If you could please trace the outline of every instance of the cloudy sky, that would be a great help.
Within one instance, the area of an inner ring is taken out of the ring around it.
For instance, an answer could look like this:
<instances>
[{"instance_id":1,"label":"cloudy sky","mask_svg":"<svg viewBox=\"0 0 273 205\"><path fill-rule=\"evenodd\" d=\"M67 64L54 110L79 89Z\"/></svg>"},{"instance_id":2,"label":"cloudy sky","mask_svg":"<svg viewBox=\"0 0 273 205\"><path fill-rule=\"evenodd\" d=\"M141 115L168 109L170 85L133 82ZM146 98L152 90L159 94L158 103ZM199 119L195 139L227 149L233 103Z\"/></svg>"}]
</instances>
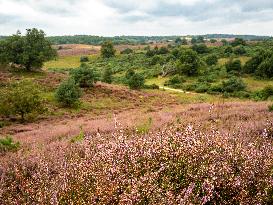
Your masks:
<instances>
[{"instance_id":1,"label":"cloudy sky","mask_svg":"<svg viewBox=\"0 0 273 205\"><path fill-rule=\"evenodd\" d=\"M273 35L273 0L0 0L0 35L6 35L14 33L18 30L24 31L25 29L34 27L42 29L49 35L78 34L84 34L110 36L119 35L175 35L196 34L219 33L240 34Z\"/></svg>"}]
</instances>

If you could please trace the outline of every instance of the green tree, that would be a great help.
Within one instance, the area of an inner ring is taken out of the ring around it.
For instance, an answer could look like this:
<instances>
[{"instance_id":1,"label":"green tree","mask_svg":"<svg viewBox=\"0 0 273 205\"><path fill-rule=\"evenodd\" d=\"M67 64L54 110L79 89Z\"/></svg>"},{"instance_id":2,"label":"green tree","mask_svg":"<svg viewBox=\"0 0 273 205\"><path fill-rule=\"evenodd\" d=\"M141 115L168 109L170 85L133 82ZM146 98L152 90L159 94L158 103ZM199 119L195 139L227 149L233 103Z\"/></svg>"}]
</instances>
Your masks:
<instances>
[{"instance_id":1,"label":"green tree","mask_svg":"<svg viewBox=\"0 0 273 205\"><path fill-rule=\"evenodd\" d=\"M175 43L179 45L182 43L182 39L179 37L175 39Z\"/></svg>"},{"instance_id":2,"label":"green tree","mask_svg":"<svg viewBox=\"0 0 273 205\"><path fill-rule=\"evenodd\" d=\"M112 77L113 73L111 68L106 68L103 73L102 80L102 81L106 83L111 84L113 80L113 75Z\"/></svg>"},{"instance_id":3,"label":"green tree","mask_svg":"<svg viewBox=\"0 0 273 205\"><path fill-rule=\"evenodd\" d=\"M199 69L201 65L200 60L197 53L195 51L188 49L181 51L181 55L178 62L176 68L177 66L177 72L183 74L190 76L192 76L198 74Z\"/></svg>"},{"instance_id":4,"label":"green tree","mask_svg":"<svg viewBox=\"0 0 273 205\"><path fill-rule=\"evenodd\" d=\"M218 41L215 39L210 39L210 43L216 43Z\"/></svg>"},{"instance_id":5,"label":"green tree","mask_svg":"<svg viewBox=\"0 0 273 205\"><path fill-rule=\"evenodd\" d=\"M8 116L13 115L18 115L20 116L22 121L26 121L25 120L26 115L33 113L37 113L37 114L41 113L45 111L42 97L41 98L41 93L37 85L31 81L27 80L22 80L12 84L6 89L2 92L1 91L0 102L0 114Z\"/></svg>"},{"instance_id":6,"label":"green tree","mask_svg":"<svg viewBox=\"0 0 273 205\"><path fill-rule=\"evenodd\" d=\"M229 79L230 80L224 81L222 83L222 88L224 92L230 93L238 91L242 91L245 90L246 86L244 82L243 83L242 79L234 76Z\"/></svg>"},{"instance_id":7,"label":"green tree","mask_svg":"<svg viewBox=\"0 0 273 205\"><path fill-rule=\"evenodd\" d=\"M273 76L273 56L271 57L266 59L260 64L255 72L256 75L264 78L272 78Z\"/></svg>"},{"instance_id":8,"label":"green tree","mask_svg":"<svg viewBox=\"0 0 273 205\"><path fill-rule=\"evenodd\" d=\"M194 44L192 47L192 49L198 53L199 54L201 54L208 53L209 49L208 48L205 44Z\"/></svg>"},{"instance_id":9,"label":"green tree","mask_svg":"<svg viewBox=\"0 0 273 205\"><path fill-rule=\"evenodd\" d=\"M1 48L0 49L5 54L0 57L1 63L11 63L19 65L27 70L42 68L44 62L55 58L57 54L56 51L52 48L51 44L45 37L45 33L41 30L34 28L32 29L27 29L27 32L25 36L22 36L20 32L4 40L4 42L0 44Z\"/></svg>"},{"instance_id":10,"label":"green tree","mask_svg":"<svg viewBox=\"0 0 273 205\"><path fill-rule=\"evenodd\" d=\"M234 54L238 55L242 55L246 54L246 50L244 46L238 46L234 48Z\"/></svg>"},{"instance_id":11,"label":"green tree","mask_svg":"<svg viewBox=\"0 0 273 205\"><path fill-rule=\"evenodd\" d=\"M101 47L101 56L104 58L110 58L115 56L116 50L115 50L112 42L110 41L107 41L103 42L103 43Z\"/></svg>"},{"instance_id":12,"label":"green tree","mask_svg":"<svg viewBox=\"0 0 273 205\"><path fill-rule=\"evenodd\" d=\"M184 45L188 45L188 42L186 38L183 38L181 44Z\"/></svg>"},{"instance_id":13,"label":"green tree","mask_svg":"<svg viewBox=\"0 0 273 205\"><path fill-rule=\"evenodd\" d=\"M136 73L134 74L129 78L128 83L130 89L136 90L140 89L144 86L145 80L143 76L143 75Z\"/></svg>"},{"instance_id":14,"label":"green tree","mask_svg":"<svg viewBox=\"0 0 273 205\"><path fill-rule=\"evenodd\" d=\"M206 60L205 60L207 65L211 66L212 65L216 65L218 61L218 59L217 55L213 54L212 54L208 56L207 56Z\"/></svg>"},{"instance_id":15,"label":"green tree","mask_svg":"<svg viewBox=\"0 0 273 205\"><path fill-rule=\"evenodd\" d=\"M97 80L97 76L94 70L90 68L88 68L86 64L82 64L79 68L73 69L70 73L70 75L79 86L83 88L86 87L92 87Z\"/></svg>"},{"instance_id":16,"label":"green tree","mask_svg":"<svg viewBox=\"0 0 273 205\"><path fill-rule=\"evenodd\" d=\"M235 60L231 59L225 64L227 65L225 65L227 72L235 71L236 72L241 72L242 70L242 68L241 61L238 59Z\"/></svg>"},{"instance_id":17,"label":"green tree","mask_svg":"<svg viewBox=\"0 0 273 205\"><path fill-rule=\"evenodd\" d=\"M234 47L241 45L244 46L246 45L246 41L241 38L235 38L235 40L231 42L231 45Z\"/></svg>"},{"instance_id":18,"label":"green tree","mask_svg":"<svg viewBox=\"0 0 273 205\"><path fill-rule=\"evenodd\" d=\"M74 106L78 101L79 103L79 99L81 95L81 93L80 88L73 78L69 78L69 79L61 83L57 89L55 93L55 97L57 101L65 107L70 107Z\"/></svg>"}]
</instances>

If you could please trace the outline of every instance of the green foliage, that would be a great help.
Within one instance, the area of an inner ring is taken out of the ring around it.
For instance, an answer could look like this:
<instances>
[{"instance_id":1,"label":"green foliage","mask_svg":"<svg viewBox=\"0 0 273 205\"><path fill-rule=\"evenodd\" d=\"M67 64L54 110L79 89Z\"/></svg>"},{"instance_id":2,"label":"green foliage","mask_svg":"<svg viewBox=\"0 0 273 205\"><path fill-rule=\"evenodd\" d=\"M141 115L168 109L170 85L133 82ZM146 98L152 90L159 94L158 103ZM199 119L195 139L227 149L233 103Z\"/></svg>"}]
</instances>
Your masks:
<instances>
[{"instance_id":1,"label":"green foliage","mask_svg":"<svg viewBox=\"0 0 273 205\"><path fill-rule=\"evenodd\" d=\"M45 110L42 97L37 85L31 81L27 80L22 80L15 83L14 83L2 92L0 98L0 114L8 116L13 115L18 115L20 116L22 121L26 120L25 119L25 116L32 113L41 113Z\"/></svg>"},{"instance_id":2,"label":"green foliage","mask_svg":"<svg viewBox=\"0 0 273 205\"><path fill-rule=\"evenodd\" d=\"M55 50L51 47L51 43L45 39L45 34L42 30L34 29L27 29L27 32L25 36L22 36L20 32L4 40L0 45L0 50L3 54L0 54L0 63L11 63L19 65L27 70L36 69L42 67L44 62L48 61L55 58L57 54Z\"/></svg>"},{"instance_id":3,"label":"green foliage","mask_svg":"<svg viewBox=\"0 0 273 205\"><path fill-rule=\"evenodd\" d=\"M81 130L79 134L73 137L70 141L71 143L75 143L80 142L84 140L84 133L82 128L81 126Z\"/></svg>"},{"instance_id":4,"label":"green foliage","mask_svg":"<svg viewBox=\"0 0 273 205\"><path fill-rule=\"evenodd\" d=\"M252 96L253 99L258 101L263 100L261 101L266 100L270 97L273 96L273 88L272 86L268 86L263 89L259 91L254 92Z\"/></svg>"},{"instance_id":5,"label":"green foliage","mask_svg":"<svg viewBox=\"0 0 273 205\"><path fill-rule=\"evenodd\" d=\"M80 62L85 63L83 62L88 62L89 60L88 56L81 56L80 58Z\"/></svg>"},{"instance_id":6,"label":"green foliage","mask_svg":"<svg viewBox=\"0 0 273 205\"><path fill-rule=\"evenodd\" d=\"M218 41L215 39L210 39L211 44L212 43L216 43Z\"/></svg>"},{"instance_id":7,"label":"green foliage","mask_svg":"<svg viewBox=\"0 0 273 205\"><path fill-rule=\"evenodd\" d=\"M119 53L124 54L130 54L134 52L132 49L128 48L127 48L123 50Z\"/></svg>"},{"instance_id":8,"label":"green foliage","mask_svg":"<svg viewBox=\"0 0 273 205\"><path fill-rule=\"evenodd\" d=\"M244 46L237 46L236 48L235 46L233 53L234 51L234 54L238 55L242 55L246 54L246 50Z\"/></svg>"},{"instance_id":9,"label":"green foliage","mask_svg":"<svg viewBox=\"0 0 273 205\"><path fill-rule=\"evenodd\" d=\"M255 72L256 75L264 78L272 78L273 76L273 56L270 56L272 57L266 59L260 64Z\"/></svg>"},{"instance_id":10,"label":"green foliage","mask_svg":"<svg viewBox=\"0 0 273 205\"><path fill-rule=\"evenodd\" d=\"M81 67L74 69L70 72L70 76L73 78L76 84L80 84L78 85L83 88L86 87L92 87L93 85L97 80L97 76L94 70L90 68L87 67L87 65L83 64L82 63Z\"/></svg>"},{"instance_id":11,"label":"green foliage","mask_svg":"<svg viewBox=\"0 0 273 205\"><path fill-rule=\"evenodd\" d=\"M152 118L150 117L146 122L142 123L136 127L136 129L137 133L141 134L145 134L149 133L150 130L153 122Z\"/></svg>"},{"instance_id":12,"label":"green foliage","mask_svg":"<svg viewBox=\"0 0 273 205\"><path fill-rule=\"evenodd\" d=\"M231 46L229 46L225 48L224 53L228 56L230 56L233 52L233 50Z\"/></svg>"},{"instance_id":13,"label":"green foliage","mask_svg":"<svg viewBox=\"0 0 273 205\"><path fill-rule=\"evenodd\" d=\"M80 89L78 85L73 78L69 78L69 79L61 83L60 85L57 89L55 93L55 97L58 102L65 107L71 107L75 105L75 104L79 102L79 99L81 95L81 93Z\"/></svg>"},{"instance_id":14,"label":"green foliage","mask_svg":"<svg viewBox=\"0 0 273 205\"><path fill-rule=\"evenodd\" d=\"M234 38L236 39L232 42L231 41L231 45L234 47L239 46L241 45L244 46L246 45L246 41L241 38Z\"/></svg>"},{"instance_id":15,"label":"green foliage","mask_svg":"<svg viewBox=\"0 0 273 205\"><path fill-rule=\"evenodd\" d=\"M188 76L192 76L198 74L198 72L200 68L201 64L200 59L195 51L188 49L182 51L178 62L176 66L178 74L179 73L184 74Z\"/></svg>"},{"instance_id":16,"label":"green foliage","mask_svg":"<svg viewBox=\"0 0 273 205\"><path fill-rule=\"evenodd\" d=\"M183 83L187 81L181 76L179 75L173 75L175 76L171 76L169 80L163 84L166 86L169 86L175 88L181 88Z\"/></svg>"},{"instance_id":17,"label":"green foliage","mask_svg":"<svg viewBox=\"0 0 273 205\"><path fill-rule=\"evenodd\" d=\"M153 89L154 90L159 89L159 86L155 84L150 84L152 85L144 85L144 88L147 89Z\"/></svg>"},{"instance_id":18,"label":"green foliage","mask_svg":"<svg viewBox=\"0 0 273 205\"><path fill-rule=\"evenodd\" d=\"M205 60L207 65L212 66L212 65L216 65L218 61L218 59L217 55L213 54L212 54L208 56L207 56L206 60Z\"/></svg>"},{"instance_id":19,"label":"green foliage","mask_svg":"<svg viewBox=\"0 0 273 205\"><path fill-rule=\"evenodd\" d=\"M128 80L128 84L130 89L132 89L136 90L140 89L144 86L145 80L143 76L143 75L136 73L132 75Z\"/></svg>"},{"instance_id":20,"label":"green foliage","mask_svg":"<svg viewBox=\"0 0 273 205\"><path fill-rule=\"evenodd\" d=\"M3 153L4 153L12 151L17 151L19 149L20 145L20 143L18 142L14 142L11 136L7 136L4 138L0 138L0 154Z\"/></svg>"},{"instance_id":21,"label":"green foliage","mask_svg":"<svg viewBox=\"0 0 273 205\"><path fill-rule=\"evenodd\" d=\"M116 50L115 50L112 42L110 41L106 41L102 44L101 49L101 56L104 58L110 58L115 56Z\"/></svg>"},{"instance_id":22,"label":"green foliage","mask_svg":"<svg viewBox=\"0 0 273 205\"><path fill-rule=\"evenodd\" d=\"M202 54L210 52L209 51L208 46L207 48L206 44L195 44L192 46L192 50L196 51L198 54Z\"/></svg>"},{"instance_id":23,"label":"green foliage","mask_svg":"<svg viewBox=\"0 0 273 205\"><path fill-rule=\"evenodd\" d=\"M271 112L273 112L273 104L268 106L268 110Z\"/></svg>"},{"instance_id":24,"label":"green foliage","mask_svg":"<svg viewBox=\"0 0 273 205\"><path fill-rule=\"evenodd\" d=\"M102 79L102 83L103 82L110 84L111 84L113 80L113 75L112 77L113 73L111 68L106 68L103 73Z\"/></svg>"},{"instance_id":25,"label":"green foliage","mask_svg":"<svg viewBox=\"0 0 273 205\"><path fill-rule=\"evenodd\" d=\"M245 90L246 86L244 82L239 78L234 76L229 79L230 80L224 81L222 83L222 91L224 92L231 93L237 91L241 91Z\"/></svg>"},{"instance_id":26,"label":"green foliage","mask_svg":"<svg viewBox=\"0 0 273 205\"><path fill-rule=\"evenodd\" d=\"M235 60L231 59L225 64L227 65L225 65L227 72L232 72L230 71L237 72L241 72L242 70L242 68L241 61L238 59Z\"/></svg>"},{"instance_id":27,"label":"green foliage","mask_svg":"<svg viewBox=\"0 0 273 205\"><path fill-rule=\"evenodd\" d=\"M266 59L271 57L273 53L273 52L270 52L272 51L262 49L248 61L246 63L244 67L244 72L247 73L252 74L250 73L255 73L255 72L261 63Z\"/></svg>"}]
</instances>

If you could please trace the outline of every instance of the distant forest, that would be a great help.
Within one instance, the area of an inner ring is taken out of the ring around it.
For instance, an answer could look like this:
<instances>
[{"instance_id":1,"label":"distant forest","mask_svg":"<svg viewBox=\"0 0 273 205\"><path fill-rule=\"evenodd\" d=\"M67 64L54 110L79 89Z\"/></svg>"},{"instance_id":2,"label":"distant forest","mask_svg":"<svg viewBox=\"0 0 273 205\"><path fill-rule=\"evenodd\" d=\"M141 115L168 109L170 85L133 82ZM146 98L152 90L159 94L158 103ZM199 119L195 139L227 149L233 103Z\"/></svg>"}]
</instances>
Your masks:
<instances>
[{"instance_id":1,"label":"distant forest","mask_svg":"<svg viewBox=\"0 0 273 205\"><path fill-rule=\"evenodd\" d=\"M104 37L100 36L82 35L75 35L71 36L54 36L46 37L54 44L83 44L98 45L102 44L102 42L109 40L110 40L115 44L145 44L151 42L160 42L173 41L179 37L183 38L183 36L126 36ZM200 35L198 36L202 36L206 39L227 38L241 38L245 40L256 41L265 40L271 38L270 36L266 36L246 35L242 35L222 34L209 34L205 35ZM6 36L0 36L0 40L6 38ZM197 36L188 36L191 37L199 37Z\"/></svg>"}]
</instances>

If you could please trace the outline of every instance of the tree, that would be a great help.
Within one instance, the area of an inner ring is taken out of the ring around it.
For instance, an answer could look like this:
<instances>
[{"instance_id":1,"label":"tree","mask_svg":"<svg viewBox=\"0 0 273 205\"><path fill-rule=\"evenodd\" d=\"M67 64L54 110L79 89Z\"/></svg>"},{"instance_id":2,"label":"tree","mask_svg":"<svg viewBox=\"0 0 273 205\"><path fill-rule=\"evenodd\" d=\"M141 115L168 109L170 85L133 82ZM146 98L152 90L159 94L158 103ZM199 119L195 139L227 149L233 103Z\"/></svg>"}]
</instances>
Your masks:
<instances>
[{"instance_id":1,"label":"tree","mask_svg":"<svg viewBox=\"0 0 273 205\"><path fill-rule=\"evenodd\" d=\"M75 69L73 69L70 73L70 75L74 80L76 84L80 84L78 85L83 88L86 87L92 87L93 85L97 80L97 76L92 68L88 68L86 64L82 64L79 68Z\"/></svg>"},{"instance_id":2,"label":"tree","mask_svg":"<svg viewBox=\"0 0 273 205\"><path fill-rule=\"evenodd\" d=\"M184 74L190 76L196 75L198 72L201 65L200 60L197 53L195 51L188 49L187 50L183 50L181 53L181 55L177 64L177 69L178 73Z\"/></svg>"},{"instance_id":3,"label":"tree","mask_svg":"<svg viewBox=\"0 0 273 205\"><path fill-rule=\"evenodd\" d=\"M241 72L242 70L241 61L238 59L235 60L231 59L225 64L227 65L225 65L227 72L229 72L233 71L237 72Z\"/></svg>"},{"instance_id":4,"label":"tree","mask_svg":"<svg viewBox=\"0 0 273 205\"><path fill-rule=\"evenodd\" d=\"M208 52L209 51L207 46L204 44L194 44L192 47L193 50L195 51L199 54L203 54Z\"/></svg>"},{"instance_id":5,"label":"tree","mask_svg":"<svg viewBox=\"0 0 273 205\"><path fill-rule=\"evenodd\" d=\"M228 45L228 41L226 39L222 39L221 41L223 45L224 46Z\"/></svg>"},{"instance_id":6,"label":"tree","mask_svg":"<svg viewBox=\"0 0 273 205\"><path fill-rule=\"evenodd\" d=\"M238 46L234 48L234 54L238 55L242 55L246 54L246 50L244 46Z\"/></svg>"},{"instance_id":7,"label":"tree","mask_svg":"<svg viewBox=\"0 0 273 205\"><path fill-rule=\"evenodd\" d=\"M227 46L224 51L224 53L228 55L228 56L232 54L233 52L233 50L231 46Z\"/></svg>"},{"instance_id":8,"label":"tree","mask_svg":"<svg viewBox=\"0 0 273 205\"><path fill-rule=\"evenodd\" d=\"M246 45L246 41L241 38L234 38L236 39L232 42L231 43L232 46L235 47L240 45L245 46Z\"/></svg>"},{"instance_id":9,"label":"tree","mask_svg":"<svg viewBox=\"0 0 273 205\"><path fill-rule=\"evenodd\" d=\"M210 39L210 43L216 43L218 41L215 39Z\"/></svg>"},{"instance_id":10,"label":"tree","mask_svg":"<svg viewBox=\"0 0 273 205\"><path fill-rule=\"evenodd\" d=\"M0 49L5 54L0 57L1 63L11 63L16 64L26 69L26 70L30 70L35 68L37 69L42 67L44 62L55 58L57 54L56 51L52 48L51 44L45 37L45 33L41 30L34 28L32 29L27 29L27 32L25 36L22 36L20 32L18 32L14 35L4 40L4 42L0 44L1 48Z\"/></svg>"},{"instance_id":11,"label":"tree","mask_svg":"<svg viewBox=\"0 0 273 205\"><path fill-rule=\"evenodd\" d=\"M264 78L272 78L273 76L273 56L270 56L272 57L266 59L260 64L255 72L256 75Z\"/></svg>"},{"instance_id":12,"label":"tree","mask_svg":"<svg viewBox=\"0 0 273 205\"><path fill-rule=\"evenodd\" d=\"M112 42L110 41L107 41L103 42L103 43L101 47L101 56L104 58L110 58L115 56L116 50L115 50Z\"/></svg>"},{"instance_id":13,"label":"tree","mask_svg":"<svg viewBox=\"0 0 273 205\"><path fill-rule=\"evenodd\" d=\"M57 89L55 93L55 97L57 101L65 107L71 107L77 103L78 102L81 95L81 93L80 89L78 85L73 78L69 78L69 79L61 83L59 87Z\"/></svg>"},{"instance_id":14,"label":"tree","mask_svg":"<svg viewBox=\"0 0 273 205\"><path fill-rule=\"evenodd\" d=\"M141 89L144 85L145 80L143 76L143 75L136 73L134 74L129 78L128 83L130 89L132 89L136 90Z\"/></svg>"},{"instance_id":15,"label":"tree","mask_svg":"<svg viewBox=\"0 0 273 205\"><path fill-rule=\"evenodd\" d=\"M112 78L113 73L111 68L106 68L103 73L102 80L102 81L106 83L111 84L113 80L113 76Z\"/></svg>"},{"instance_id":16,"label":"tree","mask_svg":"<svg viewBox=\"0 0 273 205\"><path fill-rule=\"evenodd\" d=\"M188 42L186 38L183 38L181 44L184 45L188 45Z\"/></svg>"},{"instance_id":17,"label":"tree","mask_svg":"<svg viewBox=\"0 0 273 205\"><path fill-rule=\"evenodd\" d=\"M14 83L1 93L0 100L0 114L8 116L11 115L18 115L20 116L22 121L25 121L26 114L27 115L31 113L40 113L44 111L43 100L40 94L40 90L39 90L37 85L31 81L27 80L22 80L15 83Z\"/></svg>"},{"instance_id":18,"label":"tree","mask_svg":"<svg viewBox=\"0 0 273 205\"><path fill-rule=\"evenodd\" d=\"M224 81L222 83L222 87L224 92L232 93L233 92L245 90L246 86L244 82L243 83L242 79L234 76L229 79L230 80Z\"/></svg>"},{"instance_id":19,"label":"tree","mask_svg":"<svg viewBox=\"0 0 273 205\"><path fill-rule=\"evenodd\" d=\"M206 64L210 66L212 65L216 65L218 61L218 59L217 55L213 54L208 56L207 56L206 60Z\"/></svg>"},{"instance_id":20,"label":"tree","mask_svg":"<svg viewBox=\"0 0 273 205\"><path fill-rule=\"evenodd\" d=\"M182 39L179 37L175 39L175 43L179 45L182 43Z\"/></svg>"}]
</instances>

